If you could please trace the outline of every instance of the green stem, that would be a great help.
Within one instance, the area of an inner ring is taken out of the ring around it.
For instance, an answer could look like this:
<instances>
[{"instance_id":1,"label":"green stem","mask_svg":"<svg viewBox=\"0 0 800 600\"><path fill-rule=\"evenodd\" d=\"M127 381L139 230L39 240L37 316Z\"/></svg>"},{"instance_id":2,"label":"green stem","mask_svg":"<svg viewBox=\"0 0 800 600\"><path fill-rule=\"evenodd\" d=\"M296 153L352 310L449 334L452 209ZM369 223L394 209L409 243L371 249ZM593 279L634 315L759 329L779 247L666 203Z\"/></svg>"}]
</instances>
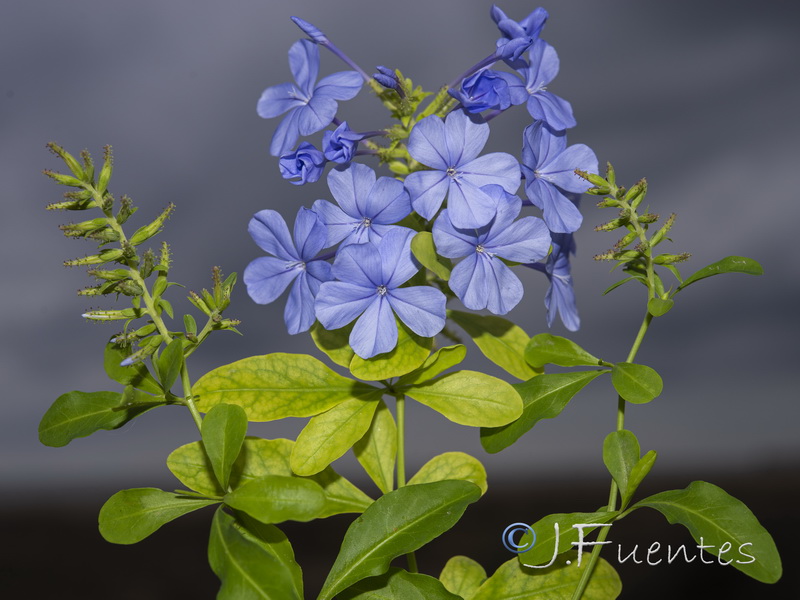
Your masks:
<instances>
[{"instance_id":1,"label":"green stem","mask_svg":"<svg viewBox=\"0 0 800 600\"><path fill-rule=\"evenodd\" d=\"M401 393L396 396L396 407L397 429L397 489L406 486L405 451L405 396ZM417 573L418 569L415 553L411 552L406 555L410 572Z\"/></svg>"},{"instance_id":2,"label":"green stem","mask_svg":"<svg viewBox=\"0 0 800 600\"><path fill-rule=\"evenodd\" d=\"M600 543L605 541L609 531L610 527L602 527L596 539L597 545L595 545L590 556L589 562L583 573L576 589L571 600L580 600L585 592L600 556L602 547ZM625 362L633 362L651 323L653 316L647 312ZM618 395L617 406L616 432L624 430L626 401ZM606 510L610 512L616 510L616 506L618 494L618 488L616 483L612 478Z\"/></svg>"}]
</instances>

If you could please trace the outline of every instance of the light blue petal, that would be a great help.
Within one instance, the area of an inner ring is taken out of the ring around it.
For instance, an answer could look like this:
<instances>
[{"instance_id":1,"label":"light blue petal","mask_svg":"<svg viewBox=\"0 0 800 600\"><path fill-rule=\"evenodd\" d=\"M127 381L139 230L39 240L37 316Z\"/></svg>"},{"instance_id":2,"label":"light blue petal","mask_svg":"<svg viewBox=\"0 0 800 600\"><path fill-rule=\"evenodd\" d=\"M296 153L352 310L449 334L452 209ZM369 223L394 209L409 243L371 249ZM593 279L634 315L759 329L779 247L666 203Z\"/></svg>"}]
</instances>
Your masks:
<instances>
[{"instance_id":1,"label":"light blue petal","mask_svg":"<svg viewBox=\"0 0 800 600\"><path fill-rule=\"evenodd\" d=\"M314 258L322 248L326 247L327 235L327 230L324 222L315 211L302 207L298 211L295 222L294 229L294 239L296 248L301 260L308 261Z\"/></svg>"},{"instance_id":2,"label":"light blue petal","mask_svg":"<svg viewBox=\"0 0 800 600\"><path fill-rule=\"evenodd\" d=\"M359 163L351 163L347 168L331 170L327 178L328 186L334 198L345 213L360 222L367 215L368 198L376 181L376 174L369 166Z\"/></svg>"},{"instance_id":3,"label":"light blue petal","mask_svg":"<svg viewBox=\"0 0 800 600\"><path fill-rule=\"evenodd\" d=\"M480 153L487 141L490 132L488 123L480 123L472 120L464 110L456 110L448 114L445 121L445 133L444 146L437 147L440 154L447 159L448 164L445 168L452 166L457 168L461 165L475 159Z\"/></svg>"},{"instance_id":4,"label":"light blue petal","mask_svg":"<svg viewBox=\"0 0 800 600\"><path fill-rule=\"evenodd\" d=\"M323 260L313 260L306 263L307 283L313 295L316 296L322 283L334 280L330 263Z\"/></svg>"},{"instance_id":5,"label":"light blue petal","mask_svg":"<svg viewBox=\"0 0 800 600\"><path fill-rule=\"evenodd\" d=\"M369 289L349 283L337 281L330 281L322 284L316 296L315 305L315 315L324 328L330 330L338 329L350 323L368 307L378 297L373 288Z\"/></svg>"},{"instance_id":6,"label":"light blue petal","mask_svg":"<svg viewBox=\"0 0 800 600\"><path fill-rule=\"evenodd\" d=\"M554 186L542 181L528 189L531 201L541 208L543 213L543 218L547 226L552 232L561 233L570 233L576 231L582 223L582 216L577 207ZM536 199L530 195L532 190L536 194Z\"/></svg>"},{"instance_id":7,"label":"light blue petal","mask_svg":"<svg viewBox=\"0 0 800 600\"><path fill-rule=\"evenodd\" d=\"M460 166L458 170L462 180L467 180L473 185L477 187L493 184L500 185L508 192L513 194L519 188L521 177L519 163L515 157L506 153L498 152L485 155Z\"/></svg>"},{"instance_id":8,"label":"light blue petal","mask_svg":"<svg viewBox=\"0 0 800 600\"><path fill-rule=\"evenodd\" d=\"M364 82L363 78L355 71L344 71L332 74L322 79L316 87L314 91L314 96L326 96L336 100L348 100L354 98L360 90Z\"/></svg>"},{"instance_id":9,"label":"light blue petal","mask_svg":"<svg viewBox=\"0 0 800 600\"><path fill-rule=\"evenodd\" d=\"M456 265L452 270L448 284L451 289L467 308L474 310L479 310L485 308L488 300L487 280L485 269L484 259L473 252Z\"/></svg>"},{"instance_id":10,"label":"light blue petal","mask_svg":"<svg viewBox=\"0 0 800 600\"><path fill-rule=\"evenodd\" d=\"M487 261L487 277L491 283L486 284L489 292L486 307L492 313L498 315L505 315L518 304L523 296L524 290L521 282L511 269L497 258Z\"/></svg>"},{"instance_id":11,"label":"light blue petal","mask_svg":"<svg viewBox=\"0 0 800 600\"><path fill-rule=\"evenodd\" d=\"M571 104L567 101L547 91L541 91L528 98L527 107L529 114L535 119L542 120L555 130L563 130L576 126L576 121L573 115Z\"/></svg>"},{"instance_id":12,"label":"light blue petal","mask_svg":"<svg viewBox=\"0 0 800 600\"><path fill-rule=\"evenodd\" d=\"M558 312L565 327L571 331L577 331L580 326L580 319L577 309L575 295L573 290L571 277L552 277L551 284L545 296L545 304L547 311L547 320L548 326L552 326L557 311Z\"/></svg>"},{"instance_id":13,"label":"light blue petal","mask_svg":"<svg viewBox=\"0 0 800 600\"><path fill-rule=\"evenodd\" d=\"M414 260L410 247L411 241L416 232L403 227L395 227L384 235L377 246L381 264L381 283L390 289L396 288L404 283L419 271L419 266Z\"/></svg>"},{"instance_id":14,"label":"light blue petal","mask_svg":"<svg viewBox=\"0 0 800 600\"><path fill-rule=\"evenodd\" d=\"M367 308L358 320L351 333L349 340L351 346L357 355L364 359L368 359L376 355L391 351L396 346L398 334L397 326L393 312L385 297L376 297Z\"/></svg>"},{"instance_id":15,"label":"light blue petal","mask_svg":"<svg viewBox=\"0 0 800 600\"><path fill-rule=\"evenodd\" d=\"M309 279L311 279L306 272L302 272L300 276L296 279L290 291L284 313L284 320L289 334L294 335L308 330L313 324L315 320L314 295L309 285Z\"/></svg>"},{"instance_id":16,"label":"light blue petal","mask_svg":"<svg viewBox=\"0 0 800 600\"><path fill-rule=\"evenodd\" d=\"M552 160L566 149L566 137L564 132L555 132L548 128L544 122L538 121L532 125L526 127L523 133L523 151L522 155L523 165L534 171Z\"/></svg>"},{"instance_id":17,"label":"light blue petal","mask_svg":"<svg viewBox=\"0 0 800 600\"><path fill-rule=\"evenodd\" d=\"M409 136L407 148L410 155L416 160L425 165L438 170L444 171L448 168L455 165L447 154L445 124L439 116L431 115L415 124Z\"/></svg>"},{"instance_id":18,"label":"light blue petal","mask_svg":"<svg viewBox=\"0 0 800 600\"><path fill-rule=\"evenodd\" d=\"M302 260L297 252L289 234L288 228L282 216L274 210L266 209L255 214L248 224L248 232L259 247L266 252L286 261L298 261Z\"/></svg>"},{"instance_id":19,"label":"light blue petal","mask_svg":"<svg viewBox=\"0 0 800 600\"><path fill-rule=\"evenodd\" d=\"M409 174L405 180L405 186L409 193L413 208L422 217L429 220L434 217L441 206L448 191L450 179L444 172L438 171L420 171Z\"/></svg>"},{"instance_id":20,"label":"light blue petal","mask_svg":"<svg viewBox=\"0 0 800 600\"><path fill-rule=\"evenodd\" d=\"M371 219L373 223L384 224L394 224L409 215L412 209L409 196L402 182L390 177L380 177L373 186L368 195L363 214Z\"/></svg>"},{"instance_id":21,"label":"light blue petal","mask_svg":"<svg viewBox=\"0 0 800 600\"><path fill-rule=\"evenodd\" d=\"M296 82L307 98L311 96L318 74L320 58L318 46L309 40L303 39L294 43L289 50L289 65Z\"/></svg>"},{"instance_id":22,"label":"light blue petal","mask_svg":"<svg viewBox=\"0 0 800 600\"><path fill-rule=\"evenodd\" d=\"M347 282L370 289L374 292L378 286L386 282L382 280L381 263L381 257L374 244L363 244L359 245L351 245L341 248L337 252L332 271L334 275L338 280Z\"/></svg>"},{"instance_id":23,"label":"light blue petal","mask_svg":"<svg viewBox=\"0 0 800 600\"><path fill-rule=\"evenodd\" d=\"M527 86L529 90L537 90L544 86L548 85L557 75L559 70L559 59L554 48L542 40L537 40L531 48L529 53L530 65L525 73L527 81Z\"/></svg>"},{"instance_id":24,"label":"light blue petal","mask_svg":"<svg viewBox=\"0 0 800 600\"><path fill-rule=\"evenodd\" d=\"M475 229L460 230L455 228L449 218L449 210L445 209L439 216L434 223L432 230L433 237L437 253L448 258L458 258L469 255L474 253L477 242L477 233Z\"/></svg>"},{"instance_id":25,"label":"light blue petal","mask_svg":"<svg viewBox=\"0 0 800 600\"><path fill-rule=\"evenodd\" d=\"M448 196L448 205L449 217L454 227L461 229L479 228L489 223L495 215L496 209L496 203L493 198L466 178L451 180Z\"/></svg>"},{"instance_id":26,"label":"light blue petal","mask_svg":"<svg viewBox=\"0 0 800 600\"><path fill-rule=\"evenodd\" d=\"M592 184L574 174L576 168L592 173L598 173L598 161L594 152L587 146L583 144L577 144L571 146L547 163L540 167L541 176L567 192L581 193L591 188Z\"/></svg>"},{"instance_id":27,"label":"light blue petal","mask_svg":"<svg viewBox=\"0 0 800 600\"><path fill-rule=\"evenodd\" d=\"M332 121L336 114L338 107L337 102L333 99L329 97L319 96L313 96L308 104L297 109L298 117L297 125L300 135L306 136L321 130L328 126Z\"/></svg>"},{"instance_id":28,"label":"light blue petal","mask_svg":"<svg viewBox=\"0 0 800 600\"><path fill-rule=\"evenodd\" d=\"M439 333L444 327L446 319L446 298L442 292L432 287L424 286L414 286L394 289L387 296L391 307L400 319L404 323L417 334L426 337L432 337Z\"/></svg>"},{"instance_id":29,"label":"light blue petal","mask_svg":"<svg viewBox=\"0 0 800 600\"><path fill-rule=\"evenodd\" d=\"M298 109L292 109L284 118L278 126L272 138L270 146L270 154L273 156L281 156L289 152L295 145L299 137L298 120Z\"/></svg>"},{"instance_id":30,"label":"light blue petal","mask_svg":"<svg viewBox=\"0 0 800 600\"><path fill-rule=\"evenodd\" d=\"M340 207L321 199L314 202L312 208L320 217L326 225L327 229L327 239L324 247L330 247L340 242L352 233L358 226L359 221L348 215L340 208Z\"/></svg>"},{"instance_id":31,"label":"light blue petal","mask_svg":"<svg viewBox=\"0 0 800 600\"><path fill-rule=\"evenodd\" d=\"M261 257L251 261L245 269L243 278L249 295L253 301L259 304L268 304L277 299L294 279L302 273L301 269L288 267L289 263L280 259L272 257Z\"/></svg>"},{"instance_id":32,"label":"light blue petal","mask_svg":"<svg viewBox=\"0 0 800 600\"><path fill-rule=\"evenodd\" d=\"M527 216L508 226L501 229L486 242L485 246L488 251L501 257L514 262L525 263L535 262L547 256L551 241L549 230L543 221L537 217Z\"/></svg>"},{"instance_id":33,"label":"light blue petal","mask_svg":"<svg viewBox=\"0 0 800 600\"><path fill-rule=\"evenodd\" d=\"M305 102L297 97L301 95L300 91L293 83L284 83L278 85L272 86L264 90L257 104L257 112L260 117L265 118L273 118L295 107L302 106Z\"/></svg>"}]
</instances>

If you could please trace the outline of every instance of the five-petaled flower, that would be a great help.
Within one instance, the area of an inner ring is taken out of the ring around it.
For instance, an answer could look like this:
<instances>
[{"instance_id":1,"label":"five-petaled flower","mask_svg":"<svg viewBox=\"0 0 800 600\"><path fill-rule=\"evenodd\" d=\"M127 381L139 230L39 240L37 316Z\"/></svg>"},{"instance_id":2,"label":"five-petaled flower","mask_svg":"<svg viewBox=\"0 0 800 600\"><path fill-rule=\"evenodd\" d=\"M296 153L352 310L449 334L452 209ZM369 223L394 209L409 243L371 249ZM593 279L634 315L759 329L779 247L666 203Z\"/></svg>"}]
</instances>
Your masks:
<instances>
[{"instance_id":1,"label":"five-petaled flower","mask_svg":"<svg viewBox=\"0 0 800 600\"><path fill-rule=\"evenodd\" d=\"M427 286L400 287L420 269L412 257L410 246L414 232L403 228L394 228L383 236L380 242L350 245L338 250L332 272L339 281L325 282L320 288L316 302L316 317L324 327L329 330L342 328L357 318L348 341L357 355L365 359L393 350L397 342L398 332L395 315L416 334L431 338L444 328L446 314L444 294L435 288Z\"/></svg>"},{"instance_id":2,"label":"five-petaled flower","mask_svg":"<svg viewBox=\"0 0 800 600\"><path fill-rule=\"evenodd\" d=\"M543 219L551 231L558 233L572 233L580 227L583 217L578 209L565 193L583 193L592 186L573 172L578 169L593 173L598 173L598 161L593 151L584 144L577 144L567 147L565 133L553 131L541 120L523 130L522 171L526 179L525 190L528 198L543 211Z\"/></svg>"},{"instance_id":3,"label":"five-petaled flower","mask_svg":"<svg viewBox=\"0 0 800 600\"><path fill-rule=\"evenodd\" d=\"M260 304L267 304L277 299L290 284L294 282L285 308L284 319L290 334L296 334L308 330L315 321L314 307L315 297L322 283L333 279L330 264L324 260L315 258L321 249L326 247L327 234L325 225L314 211L300 207L295 221L293 242L284 219L275 210L261 210L250 220L248 230L252 238L261 249L274 256L255 258L244 270L244 281L251 299Z\"/></svg>"},{"instance_id":4,"label":"five-petaled flower","mask_svg":"<svg viewBox=\"0 0 800 600\"><path fill-rule=\"evenodd\" d=\"M520 181L520 169L518 161L510 154L497 152L478 157L488 138L490 128L487 123L473 121L464 111L458 110L450 113L444 121L436 115L426 117L415 125L409 137L408 152L416 160L432 169L409 174L405 181L415 211L426 219L433 219L447 195L450 219L457 228L472 228L484 226L494 217L496 203L481 187L491 184L501 185L506 192L513 193L518 189Z\"/></svg>"},{"instance_id":5,"label":"five-petaled flower","mask_svg":"<svg viewBox=\"0 0 800 600\"><path fill-rule=\"evenodd\" d=\"M549 231L540 218L529 216L515 221L521 210L522 202L517 196L509 194L501 186L491 185L483 189L496 202L496 215L490 223L478 229L460 229L453 226L449 217L449 209L443 210L433 227L434 241L439 254L449 258L466 257L453 268L448 285L468 309L477 310L486 308L494 314L506 314L518 304L523 295L523 286L519 279L501 259L524 263L537 261L546 256L550 245Z\"/></svg>"},{"instance_id":6,"label":"five-petaled flower","mask_svg":"<svg viewBox=\"0 0 800 600\"><path fill-rule=\"evenodd\" d=\"M283 155L294 147L300 135L306 136L323 129L333 121L338 108L337 100L351 100L359 91L363 83L361 75L354 71L345 71L332 74L316 83L319 69L319 47L312 42L304 39L294 43L289 51L289 64L296 83L285 83L267 88L262 94L257 105L257 113L263 118L272 118L289 111L274 133L269 151L274 156Z\"/></svg>"}]
</instances>

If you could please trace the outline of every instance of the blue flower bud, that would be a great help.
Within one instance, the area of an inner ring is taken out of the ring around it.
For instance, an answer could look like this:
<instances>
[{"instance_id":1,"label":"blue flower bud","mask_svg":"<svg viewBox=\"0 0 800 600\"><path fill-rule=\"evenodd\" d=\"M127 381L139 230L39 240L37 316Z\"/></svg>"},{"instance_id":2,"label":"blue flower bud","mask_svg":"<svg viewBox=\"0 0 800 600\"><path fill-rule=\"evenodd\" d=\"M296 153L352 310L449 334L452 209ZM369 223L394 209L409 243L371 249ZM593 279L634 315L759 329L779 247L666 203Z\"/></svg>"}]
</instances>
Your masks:
<instances>
[{"instance_id":1,"label":"blue flower bud","mask_svg":"<svg viewBox=\"0 0 800 600\"><path fill-rule=\"evenodd\" d=\"M400 88L398 80L380 73L373 74L373 79L386 88L391 89L398 91Z\"/></svg>"},{"instance_id":2,"label":"blue flower bud","mask_svg":"<svg viewBox=\"0 0 800 600\"><path fill-rule=\"evenodd\" d=\"M497 43L496 56L500 59L511 61L517 61L523 53L528 50L535 40L534 37L524 36L508 40L504 38L500 38Z\"/></svg>"},{"instance_id":3,"label":"blue flower bud","mask_svg":"<svg viewBox=\"0 0 800 600\"><path fill-rule=\"evenodd\" d=\"M316 182L321 177L326 161L325 157L322 152L317 149L311 144L307 142L302 142L294 152L285 155L280 158L279 165L280 171L283 178L289 180L298 179L290 182L296 185L302 185L308 182Z\"/></svg>"},{"instance_id":4,"label":"blue flower bud","mask_svg":"<svg viewBox=\"0 0 800 600\"><path fill-rule=\"evenodd\" d=\"M292 16L291 19L294 23L316 43L323 44L329 43L328 39L324 33L312 24L298 17Z\"/></svg>"},{"instance_id":5,"label":"blue flower bud","mask_svg":"<svg viewBox=\"0 0 800 600\"><path fill-rule=\"evenodd\" d=\"M358 142L364 138L364 134L353 132L349 127L345 120L333 131L326 131L323 135L323 150L325 158L330 161L342 164L350 162L355 154L358 146Z\"/></svg>"},{"instance_id":6,"label":"blue flower bud","mask_svg":"<svg viewBox=\"0 0 800 600\"><path fill-rule=\"evenodd\" d=\"M478 113L491 108L506 110L513 104L520 104L526 101L527 95L520 79L513 74L496 71L489 69L484 69L463 80L459 88L449 90L450 95L459 100L467 111L471 113Z\"/></svg>"}]
</instances>

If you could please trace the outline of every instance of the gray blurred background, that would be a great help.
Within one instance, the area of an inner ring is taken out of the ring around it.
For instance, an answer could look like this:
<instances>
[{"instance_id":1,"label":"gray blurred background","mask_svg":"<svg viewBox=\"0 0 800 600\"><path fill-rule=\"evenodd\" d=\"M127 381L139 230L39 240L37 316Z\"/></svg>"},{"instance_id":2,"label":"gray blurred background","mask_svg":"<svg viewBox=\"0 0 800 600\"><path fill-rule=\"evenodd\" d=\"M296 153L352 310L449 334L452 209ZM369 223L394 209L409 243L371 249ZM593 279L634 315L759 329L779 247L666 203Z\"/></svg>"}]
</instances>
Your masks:
<instances>
[{"instance_id":1,"label":"gray blurred background","mask_svg":"<svg viewBox=\"0 0 800 600\"><path fill-rule=\"evenodd\" d=\"M162 237L172 244L175 259L171 278L195 290L209 285L211 265L238 272L261 253L246 233L247 220L259 209L275 208L291 221L298 207L329 196L324 182L296 187L281 179L267 146L278 120L263 121L255 115L255 103L264 87L291 80L285 52L302 34L287 18L298 14L317 25L369 73L377 63L398 68L428 89L435 89L490 52L497 34L484 2L406 0L395 5L357 0L225 3L141 0L135 3L27 0L0 6L0 172L3 198L0 241L6 270L1 294L3 417L0 421L0 501L7 525L27 509L33 521L72 505L89 528L103 500L122 487L177 486L163 463L169 451L198 437L188 414L175 407L154 411L116 432L101 432L57 450L38 445L36 424L55 398L66 391L112 389L101 368L102 346L115 326L86 324L80 316L86 308L110 308L108 300L89 302L73 293L90 282L82 269L64 269L62 261L92 252L92 244L63 238L56 227L76 215L44 212L65 191L40 174L42 168L62 169L43 146L52 139L75 153L86 147L99 158L104 143L115 147L114 194L130 194L140 208L131 227L150 221L169 201L178 206ZM571 101L578 123L568 139L592 146L602 163L612 160L622 183L648 177L652 211L679 214L673 234L675 252L692 252L685 274L732 253L753 257L765 267L763 278L732 275L707 280L683 291L673 312L655 321L638 359L661 372L666 388L658 401L629 409L627 424L646 449L660 452L654 474L678 488L695 479L731 482L745 501L760 503L762 521L782 516L788 501L770 497L773 491L797 490L799 396L797 389L799 280L794 236L800 213L797 182L800 87L800 7L797 3L588 1L545 3L551 16L542 36L560 53L561 73L548 89ZM536 494L580 484L590 487L587 504L553 510L590 510L606 498L606 477L600 456L602 440L614 426L616 400L608 382L598 382L578 396L557 420L542 422L516 446L490 457L481 450L476 431L452 424L423 406L410 406L409 466L412 472L438 451L465 450L484 461L492 484L524 498L518 515L503 507L500 521L537 519ZM583 327L573 339L607 360L624 360L643 314L643 290L629 285L601 298L616 275L590 257L609 248L617 238L591 229L612 216L587 198L573 270ZM221 332L195 355L192 376L239 358L278 351L316 353L307 335L289 337L282 322L284 297L268 307L253 305L240 284L229 314L242 320L243 337ZM546 330L543 302L547 281L538 273L522 272L527 296L509 317L532 334ZM488 151L519 152L521 131L530 118L521 107L493 121ZM357 131L384 126L382 107L365 90L338 113ZM297 435L301 421L252 426L251 433L272 437ZM500 5L511 17L522 18L538 4L509 0ZM346 457L336 466L359 483L366 481L355 461ZM321 75L347 68L323 51ZM469 366L500 374L472 350ZM176 310L189 310L179 288L172 288ZM497 529L472 533L496 546ZM95 543L96 531L76 532ZM18 527L3 536L22 536L26 530Z\"/></svg>"}]
</instances>

